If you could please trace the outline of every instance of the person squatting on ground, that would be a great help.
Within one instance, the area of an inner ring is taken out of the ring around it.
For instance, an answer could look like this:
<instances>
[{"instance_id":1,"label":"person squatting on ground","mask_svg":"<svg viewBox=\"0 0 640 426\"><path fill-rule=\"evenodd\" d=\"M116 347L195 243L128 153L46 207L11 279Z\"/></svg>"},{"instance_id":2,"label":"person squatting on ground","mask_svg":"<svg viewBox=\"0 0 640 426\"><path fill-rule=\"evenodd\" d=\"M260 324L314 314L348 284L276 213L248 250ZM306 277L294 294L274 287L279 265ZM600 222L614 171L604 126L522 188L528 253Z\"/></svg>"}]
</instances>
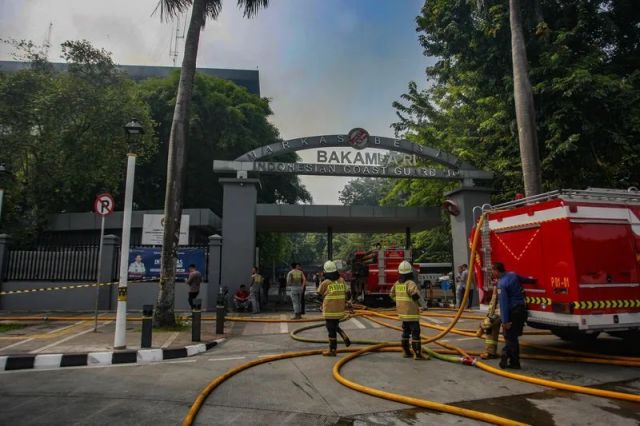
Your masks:
<instances>
[{"instance_id":1,"label":"person squatting on ground","mask_svg":"<svg viewBox=\"0 0 640 426\"><path fill-rule=\"evenodd\" d=\"M413 279L414 272L411 264L407 261L402 261L398 267L399 277L398 281L393 285L390 291L390 297L395 301L398 316L402 321L402 330L403 330L401 343L405 358L412 357L411 348L413 351L413 356L414 360L419 360L428 359L429 355L423 356L420 334L420 309L419 305L420 297L419 289ZM411 347L408 341L411 336Z\"/></svg>"},{"instance_id":2,"label":"person squatting on ground","mask_svg":"<svg viewBox=\"0 0 640 426\"><path fill-rule=\"evenodd\" d=\"M262 290L263 278L258 272L257 268L253 266L252 271L250 289L250 299L252 307L252 313L260 313L260 294Z\"/></svg>"},{"instance_id":3,"label":"person squatting on ground","mask_svg":"<svg viewBox=\"0 0 640 426\"><path fill-rule=\"evenodd\" d=\"M287 285L289 288L290 297L291 297L294 316L292 319L301 319L301 306L302 288L306 281L303 272L298 268L298 264L294 262L291 265L291 269L287 275Z\"/></svg>"},{"instance_id":4,"label":"person squatting on ground","mask_svg":"<svg viewBox=\"0 0 640 426\"><path fill-rule=\"evenodd\" d=\"M186 283L189 287L188 302L192 310L194 309L194 305L193 300L198 296L202 279L202 275L197 269L195 264L190 264L188 268L189 274Z\"/></svg>"},{"instance_id":5,"label":"person squatting on ground","mask_svg":"<svg viewBox=\"0 0 640 426\"><path fill-rule=\"evenodd\" d=\"M340 334L344 342L345 346L349 347L351 343L347 335L339 326L339 322L345 315L346 302L349 291L345 282L340 278L335 262L328 260L323 267L325 280L320 285L316 292L323 298L322 310L328 332L329 342L329 350L323 352L323 356L336 356L337 344L337 334Z\"/></svg>"},{"instance_id":6,"label":"person squatting on ground","mask_svg":"<svg viewBox=\"0 0 640 426\"><path fill-rule=\"evenodd\" d=\"M527 314L522 283L534 283L537 281L532 277L524 277L520 276L514 272L506 272L504 265L500 262L494 262L492 269L492 273L498 280L500 312L502 320L502 325L505 341L499 365L503 369L507 368L520 369L519 348L519 344L518 337L522 335L524 324L526 320Z\"/></svg>"},{"instance_id":7,"label":"person squatting on ground","mask_svg":"<svg viewBox=\"0 0 640 426\"><path fill-rule=\"evenodd\" d=\"M248 290L247 292L246 287L243 283L234 295L234 304L236 311L246 310L248 309L249 301L250 296Z\"/></svg>"}]
</instances>

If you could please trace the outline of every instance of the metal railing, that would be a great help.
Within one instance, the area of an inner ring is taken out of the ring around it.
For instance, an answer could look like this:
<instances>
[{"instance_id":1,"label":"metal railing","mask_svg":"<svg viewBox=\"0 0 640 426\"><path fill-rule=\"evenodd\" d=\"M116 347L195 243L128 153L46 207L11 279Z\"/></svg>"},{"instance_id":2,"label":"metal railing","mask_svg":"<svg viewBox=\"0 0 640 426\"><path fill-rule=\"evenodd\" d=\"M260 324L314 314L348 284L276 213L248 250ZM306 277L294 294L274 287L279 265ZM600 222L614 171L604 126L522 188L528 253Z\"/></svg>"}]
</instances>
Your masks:
<instances>
[{"instance_id":1,"label":"metal railing","mask_svg":"<svg viewBox=\"0 0 640 426\"><path fill-rule=\"evenodd\" d=\"M8 254L8 262L5 274L5 280L14 280L83 281L92 281L97 279L98 247L93 245L86 246L49 247L32 250L10 250Z\"/></svg>"}]
</instances>

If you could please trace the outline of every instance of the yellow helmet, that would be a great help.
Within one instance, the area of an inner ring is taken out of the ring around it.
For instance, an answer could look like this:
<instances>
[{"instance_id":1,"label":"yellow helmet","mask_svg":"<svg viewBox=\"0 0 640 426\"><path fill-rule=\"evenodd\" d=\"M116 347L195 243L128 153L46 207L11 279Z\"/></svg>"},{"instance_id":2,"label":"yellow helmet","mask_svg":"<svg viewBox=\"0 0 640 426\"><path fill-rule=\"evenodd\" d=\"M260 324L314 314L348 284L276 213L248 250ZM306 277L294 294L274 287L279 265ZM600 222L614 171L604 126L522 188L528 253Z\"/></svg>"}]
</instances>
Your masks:
<instances>
[{"instance_id":1,"label":"yellow helmet","mask_svg":"<svg viewBox=\"0 0 640 426\"><path fill-rule=\"evenodd\" d=\"M404 260L406 261L402 261L399 266L398 269L399 274L405 274L412 273L413 271L413 269L411 265L408 261Z\"/></svg>"},{"instance_id":2,"label":"yellow helmet","mask_svg":"<svg viewBox=\"0 0 640 426\"><path fill-rule=\"evenodd\" d=\"M325 273L330 273L335 272L337 271L337 267L334 261L329 260L325 262L323 266L323 269Z\"/></svg>"}]
</instances>

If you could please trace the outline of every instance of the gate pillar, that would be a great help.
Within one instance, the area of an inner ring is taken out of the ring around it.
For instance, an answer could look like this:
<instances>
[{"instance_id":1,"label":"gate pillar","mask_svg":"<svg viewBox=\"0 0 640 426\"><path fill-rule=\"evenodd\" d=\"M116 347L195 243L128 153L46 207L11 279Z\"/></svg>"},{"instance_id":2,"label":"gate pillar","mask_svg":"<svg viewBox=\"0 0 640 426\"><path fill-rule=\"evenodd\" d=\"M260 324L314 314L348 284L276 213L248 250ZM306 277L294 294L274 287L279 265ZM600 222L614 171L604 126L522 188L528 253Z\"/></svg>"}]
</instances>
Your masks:
<instances>
[{"instance_id":1,"label":"gate pillar","mask_svg":"<svg viewBox=\"0 0 640 426\"><path fill-rule=\"evenodd\" d=\"M221 285L227 287L231 296L243 284L250 284L251 269L254 265L255 257L256 224L257 192L258 179L230 178L220 178L219 181L223 188L222 237L224 241L222 248L221 271Z\"/></svg>"},{"instance_id":2,"label":"gate pillar","mask_svg":"<svg viewBox=\"0 0 640 426\"><path fill-rule=\"evenodd\" d=\"M474 224L472 211L474 207L489 203L492 190L488 188L463 186L445 194L446 198L455 204L454 213L450 216L452 241L453 259L453 263L454 275L458 266L464 264L468 264L470 252L469 239L470 232ZM472 265L469 265L469 269L472 270Z\"/></svg>"}]
</instances>

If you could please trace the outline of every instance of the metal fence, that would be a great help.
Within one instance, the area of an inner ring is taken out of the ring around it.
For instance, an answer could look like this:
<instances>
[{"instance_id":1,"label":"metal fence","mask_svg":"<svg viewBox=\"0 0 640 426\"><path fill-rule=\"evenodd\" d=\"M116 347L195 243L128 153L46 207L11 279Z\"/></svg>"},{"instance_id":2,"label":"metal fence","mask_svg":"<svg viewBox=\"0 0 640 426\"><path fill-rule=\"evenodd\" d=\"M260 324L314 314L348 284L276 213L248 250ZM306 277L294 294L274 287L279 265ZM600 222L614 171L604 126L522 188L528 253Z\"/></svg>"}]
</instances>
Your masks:
<instances>
[{"instance_id":1,"label":"metal fence","mask_svg":"<svg viewBox=\"0 0 640 426\"><path fill-rule=\"evenodd\" d=\"M7 266L5 273L5 280L27 280L70 281L91 281L96 280L97 276L98 246L94 245L87 246L55 247L40 248L35 250L9 250Z\"/></svg>"},{"instance_id":2,"label":"metal fence","mask_svg":"<svg viewBox=\"0 0 640 426\"><path fill-rule=\"evenodd\" d=\"M0 274L0 280L11 281L35 281L39 280L54 281L97 281L97 269L99 249L98 245L78 245L76 246L46 246L31 250L9 250L3 274ZM119 269L120 247L115 247L111 261L111 281L119 281ZM180 248L194 248L204 250L204 264L201 271L204 281L207 281L208 251L208 246L188 246Z\"/></svg>"}]
</instances>

